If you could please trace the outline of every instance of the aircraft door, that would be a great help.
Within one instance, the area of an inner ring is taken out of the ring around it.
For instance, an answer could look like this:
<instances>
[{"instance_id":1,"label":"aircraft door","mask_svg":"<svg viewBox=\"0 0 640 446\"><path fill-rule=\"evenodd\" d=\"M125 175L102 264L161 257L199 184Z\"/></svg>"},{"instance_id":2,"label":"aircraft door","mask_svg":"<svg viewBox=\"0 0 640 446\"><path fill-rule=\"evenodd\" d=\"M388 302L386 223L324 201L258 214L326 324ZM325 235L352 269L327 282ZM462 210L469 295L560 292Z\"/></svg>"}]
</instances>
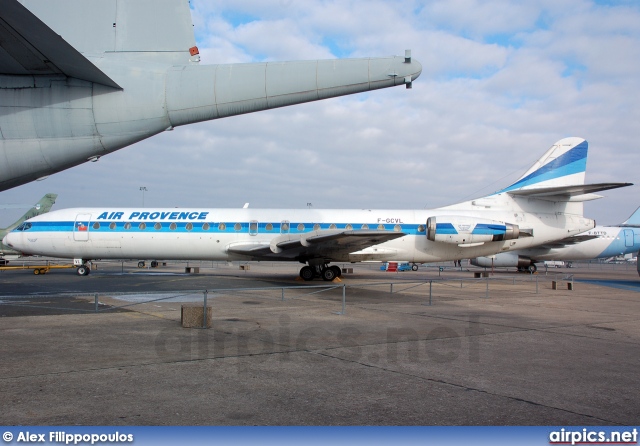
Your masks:
<instances>
[{"instance_id":1,"label":"aircraft door","mask_svg":"<svg viewBox=\"0 0 640 446\"><path fill-rule=\"evenodd\" d=\"M252 236L254 236L258 234L258 221L254 220L251 220L249 224L249 234Z\"/></svg>"},{"instance_id":2,"label":"aircraft door","mask_svg":"<svg viewBox=\"0 0 640 446\"><path fill-rule=\"evenodd\" d=\"M91 214L77 214L76 219L74 224L73 237L75 241L89 241L89 227L91 216Z\"/></svg>"},{"instance_id":3,"label":"aircraft door","mask_svg":"<svg viewBox=\"0 0 640 446\"><path fill-rule=\"evenodd\" d=\"M633 230L629 229L625 229L624 232L625 243L625 247L632 247L634 244L634 237Z\"/></svg>"}]
</instances>

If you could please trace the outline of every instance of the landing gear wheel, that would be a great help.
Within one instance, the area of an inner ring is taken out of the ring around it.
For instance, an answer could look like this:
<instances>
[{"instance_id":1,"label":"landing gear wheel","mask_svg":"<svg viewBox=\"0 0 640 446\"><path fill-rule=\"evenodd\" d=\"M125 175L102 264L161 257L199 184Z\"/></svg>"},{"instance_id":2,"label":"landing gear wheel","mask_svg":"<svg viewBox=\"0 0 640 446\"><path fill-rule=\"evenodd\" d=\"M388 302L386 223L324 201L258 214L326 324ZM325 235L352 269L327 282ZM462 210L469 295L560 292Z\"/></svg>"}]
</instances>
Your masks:
<instances>
[{"instance_id":1,"label":"landing gear wheel","mask_svg":"<svg viewBox=\"0 0 640 446\"><path fill-rule=\"evenodd\" d=\"M530 274L534 274L537 270L537 268L535 264L531 264L527 269L527 270Z\"/></svg>"},{"instance_id":2,"label":"landing gear wheel","mask_svg":"<svg viewBox=\"0 0 640 446\"><path fill-rule=\"evenodd\" d=\"M77 274L80 276L85 276L89 275L90 271L90 269L86 266L82 265L84 266L79 266L77 269Z\"/></svg>"},{"instance_id":3,"label":"landing gear wheel","mask_svg":"<svg viewBox=\"0 0 640 446\"><path fill-rule=\"evenodd\" d=\"M145 262L143 261L139 261L137 266L139 267L137 268L144 268L145 266Z\"/></svg>"},{"instance_id":4,"label":"landing gear wheel","mask_svg":"<svg viewBox=\"0 0 640 446\"><path fill-rule=\"evenodd\" d=\"M154 268L158 267L158 262L156 261L151 261L150 266L152 267L150 268Z\"/></svg>"},{"instance_id":5,"label":"landing gear wheel","mask_svg":"<svg viewBox=\"0 0 640 446\"><path fill-rule=\"evenodd\" d=\"M414 264L411 267L412 271L418 271L418 265Z\"/></svg>"},{"instance_id":6,"label":"landing gear wheel","mask_svg":"<svg viewBox=\"0 0 640 446\"><path fill-rule=\"evenodd\" d=\"M38 275L40 274L40 270L38 269L34 269L33 272L34 275Z\"/></svg>"},{"instance_id":7,"label":"landing gear wheel","mask_svg":"<svg viewBox=\"0 0 640 446\"><path fill-rule=\"evenodd\" d=\"M332 265L334 266L328 267L331 268L333 271L334 269L335 277L341 277L342 273L341 268L336 265Z\"/></svg>"},{"instance_id":8,"label":"landing gear wheel","mask_svg":"<svg viewBox=\"0 0 640 446\"><path fill-rule=\"evenodd\" d=\"M301 267L300 274L299 272L301 278L305 281L309 281L313 280L314 276L314 270L310 266L306 266L302 268Z\"/></svg>"},{"instance_id":9,"label":"landing gear wheel","mask_svg":"<svg viewBox=\"0 0 640 446\"><path fill-rule=\"evenodd\" d=\"M323 280L326 281L331 281L335 279L336 277L335 270L331 267L327 267L322 270L321 275Z\"/></svg>"}]
</instances>

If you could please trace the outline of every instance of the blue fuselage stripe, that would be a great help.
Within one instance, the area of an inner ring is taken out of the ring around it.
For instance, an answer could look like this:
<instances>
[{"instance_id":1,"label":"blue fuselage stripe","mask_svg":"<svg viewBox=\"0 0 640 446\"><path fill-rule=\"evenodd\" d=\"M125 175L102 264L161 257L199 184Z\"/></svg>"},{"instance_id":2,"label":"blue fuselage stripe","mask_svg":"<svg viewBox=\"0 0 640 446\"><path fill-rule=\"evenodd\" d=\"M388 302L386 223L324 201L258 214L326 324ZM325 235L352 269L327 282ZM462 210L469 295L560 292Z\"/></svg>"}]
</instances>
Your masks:
<instances>
[{"instance_id":1,"label":"blue fuselage stripe","mask_svg":"<svg viewBox=\"0 0 640 446\"><path fill-rule=\"evenodd\" d=\"M281 223L259 223L247 222L172 222L168 221L158 222L120 221L115 222L103 221L56 221L51 222L32 222L30 228L26 232L71 232L112 233L217 233L236 234L240 233L263 234L278 234L283 233L300 234L314 231L335 229L342 230L355 230L366 229L402 232L409 235L425 235L424 225L412 224L358 224L338 223L334 224L326 223L310 223L294 222L288 223L288 229Z\"/></svg>"}]
</instances>

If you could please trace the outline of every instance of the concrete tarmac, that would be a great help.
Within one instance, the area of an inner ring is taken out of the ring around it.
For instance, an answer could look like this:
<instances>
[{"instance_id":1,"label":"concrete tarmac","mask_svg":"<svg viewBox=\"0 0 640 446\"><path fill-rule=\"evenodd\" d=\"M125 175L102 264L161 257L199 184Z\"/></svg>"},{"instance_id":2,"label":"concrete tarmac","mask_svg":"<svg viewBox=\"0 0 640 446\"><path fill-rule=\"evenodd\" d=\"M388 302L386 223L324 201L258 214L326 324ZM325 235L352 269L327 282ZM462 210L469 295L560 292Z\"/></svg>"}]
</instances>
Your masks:
<instances>
[{"instance_id":1,"label":"concrete tarmac","mask_svg":"<svg viewBox=\"0 0 640 446\"><path fill-rule=\"evenodd\" d=\"M355 270L336 283L296 281L299 264L254 263L244 272L235 265L203 263L199 274L185 274L182 263L154 269L137 269L134 264L100 263L88 278L76 276L73 270L54 270L40 277L25 271L0 272L0 406L0 425L637 425L640 421L640 289L635 265L592 265L528 275L499 271L488 280L472 278L474 269L422 268L417 272L388 273L379 271L377 264L347 265ZM186 301L201 302L205 289L213 312L213 329L187 329L180 326L180 306ZM331 285L336 288L284 289L276 287ZM94 294L98 294L99 312L95 313ZM346 297L345 314L341 314L343 293ZM574 290L566 289L572 274ZM606 287L609 281L625 287Z\"/></svg>"}]
</instances>

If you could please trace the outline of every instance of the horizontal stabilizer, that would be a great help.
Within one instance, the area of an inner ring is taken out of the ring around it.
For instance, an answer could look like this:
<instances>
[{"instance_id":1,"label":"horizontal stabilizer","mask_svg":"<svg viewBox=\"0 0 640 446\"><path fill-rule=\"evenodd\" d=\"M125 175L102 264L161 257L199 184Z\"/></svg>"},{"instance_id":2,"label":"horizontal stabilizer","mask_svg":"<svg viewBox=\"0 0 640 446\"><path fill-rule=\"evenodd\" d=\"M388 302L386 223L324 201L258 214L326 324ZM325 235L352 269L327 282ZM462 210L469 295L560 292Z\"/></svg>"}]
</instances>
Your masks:
<instances>
[{"instance_id":1,"label":"horizontal stabilizer","mask_svg":"<svg viewBox=\"0 0 640 446\"><path fill-rule=\"evenodd\" d=\"M63 75L119 89L121 87L94 65L72 46L16 0L3 0L0 18L0 74L13 75Z\"/></svg>"},{"instance_id":2,"label":"horizontal stabilizer","mask_svg":"<svg viewBox=\"0 0 640 446\"><path fill-rule=\"evenodd\" d=\"M520 189L508 191L510 195L544 199L552 201L584 201L594 198L587 195L596 192L630 186L634 183L597 183L595 184L585 184L566 186L548 187L524 189ZM572 198L577 198L581 196L587 196L583 199L578 199L572 200Z\"/></svg>"}]
</instances>

